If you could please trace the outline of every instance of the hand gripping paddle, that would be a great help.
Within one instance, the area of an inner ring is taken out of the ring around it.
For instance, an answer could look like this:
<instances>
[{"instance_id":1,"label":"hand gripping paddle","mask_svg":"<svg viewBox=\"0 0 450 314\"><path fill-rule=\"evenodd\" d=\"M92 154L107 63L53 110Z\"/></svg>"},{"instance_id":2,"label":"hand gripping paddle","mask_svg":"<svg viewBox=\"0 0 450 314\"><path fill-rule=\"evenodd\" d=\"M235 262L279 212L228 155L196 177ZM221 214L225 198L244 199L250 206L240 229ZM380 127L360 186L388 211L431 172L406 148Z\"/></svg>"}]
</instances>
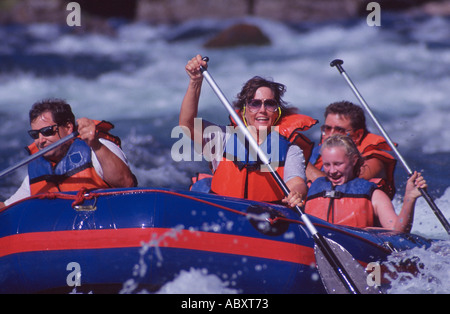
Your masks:
<instances>
[{"instance_id":1,"label":"hand gripping paddle","mask_svg":"<svg viewBox=\"0 0 450 314\"><path fill-rule=\"evenodd\" d=\"M413 173L413 172L404 159L392 141L387 133L377 119L364 99L343 68L342 65L344 62L339 59L334 59L330 64L331 67L336 67L340 73L344 78L361 104L366 110L373 121L386 140L393 151L402 164L410 177ZM419 190L426 201L446 231L450 236L450 225L443 214L437 206L426 190L419 188Z\"/></svg>"},{"instance_id":2,"label":"hand gripping paddle","mask_svg":"<svg viewBox=\"0 0 450 314\"><path fill-rule=\"evenodd\" d=\"M364 269L351 255L347 250L337 243L327 238L320 234L304 212L304 208L297 206L295 208L312 236L315 244L314 248L317 266L323 283L328 293L349 293L353 294L370 293L381 293L377 288L368 286L367 281L367 274ZM261 149L242 121L218 86L205 67L201 66L200 69L204 77L236 123L239 127L239 131L243 133L248 141L251 147L257 154L261 161L263 162L287 197L290 191L284 181L272 167L267 156ZM210 58L204 57L203 60L208 62Z\"/></svg>"}]
</instances>

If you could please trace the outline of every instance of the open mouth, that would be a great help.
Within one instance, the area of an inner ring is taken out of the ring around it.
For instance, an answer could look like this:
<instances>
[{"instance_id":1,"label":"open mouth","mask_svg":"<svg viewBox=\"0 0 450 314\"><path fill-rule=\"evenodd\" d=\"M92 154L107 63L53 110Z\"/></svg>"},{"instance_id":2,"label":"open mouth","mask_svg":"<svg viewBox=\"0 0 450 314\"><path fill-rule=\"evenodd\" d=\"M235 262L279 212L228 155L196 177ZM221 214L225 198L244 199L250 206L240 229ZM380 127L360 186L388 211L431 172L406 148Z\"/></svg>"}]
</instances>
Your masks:
<instances>
[{"instance_id":1,"label":"open mouth","mask_svg":"<svg viewBox=\"0 0 450 314\"><path fill-rule=\"evenodd\" d=\"M258 117L254 119L256 120L255 121L259 122L260 123L265 123L269 121L269 118L267 117Z\"/></svg>"},{"instance_id":2,"label":"open mouth","mask_svg":"<svg viewBox=\"0 0 450 314\"><path fill-rule=\"evenodd\" d=\"M343 176L341 175L334 175L332 176L328 176L330 181L334 183L340 182Z\"/></svg>"}]
</instances>

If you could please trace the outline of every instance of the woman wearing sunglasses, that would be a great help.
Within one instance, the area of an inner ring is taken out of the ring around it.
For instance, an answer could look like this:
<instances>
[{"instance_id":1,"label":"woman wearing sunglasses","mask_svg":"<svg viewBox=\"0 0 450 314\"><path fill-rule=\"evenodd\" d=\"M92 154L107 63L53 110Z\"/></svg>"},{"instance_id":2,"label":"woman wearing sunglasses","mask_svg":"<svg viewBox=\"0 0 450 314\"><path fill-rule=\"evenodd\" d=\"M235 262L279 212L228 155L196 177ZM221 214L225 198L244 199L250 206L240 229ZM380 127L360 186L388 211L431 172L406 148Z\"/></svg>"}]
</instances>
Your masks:
<instances>
[{"instance_id":1,"label":"woman wearing sunglasses","mask_svg":"<svg viewBox=\"0 0 450 314\"><path fill-rule=\"evenodd\" d=\"M120 147L120 140L107 132L114 126L106 121L96 121L85 118L78 119L76 124L70 105L59 99L50 99L34 104L29 112L31 129L27 132L34 141L27 149L32 154L46 147L71 134L77 129L80 137L61 145L32 161L28 165L28 173L21 186L5 203L0 203L0 207L10 204L31 195L50 192L75 191L86 188L132 187L136 185L135 178L128 166L126 158Z\"/></svg>"},{"instance_id":2,"label":"woman wearing sunglasses","mask_svg":"<svg viewBox=\"0 0 450 314\"><path fill-rule=\"evenodd\" d=\"M267 202L284 202L291 206L298 205L307 191L305 171L305 163L309 158L313 144L299 131L304 131L316 124L317 120L295 113L296 109L287 107L282 98L286 90L284 85L259 77L255 77L246 82L234 103L235 109L264 152L268 155L271 163L286 183L291 192L289 196L285 199L283 192L271 175L250 149L244 138L236 129L236 123L232 120L230 126L218 126L202 119L196 120L203 78L199 66L208 67L202 56L198 55L187 62L185 69L190 79L187 92L182 102L179 119L179 124L191 138L201 144L203 156L210 161L213 174L210 191L216 194Z\"/></svg>"}]
</instances>

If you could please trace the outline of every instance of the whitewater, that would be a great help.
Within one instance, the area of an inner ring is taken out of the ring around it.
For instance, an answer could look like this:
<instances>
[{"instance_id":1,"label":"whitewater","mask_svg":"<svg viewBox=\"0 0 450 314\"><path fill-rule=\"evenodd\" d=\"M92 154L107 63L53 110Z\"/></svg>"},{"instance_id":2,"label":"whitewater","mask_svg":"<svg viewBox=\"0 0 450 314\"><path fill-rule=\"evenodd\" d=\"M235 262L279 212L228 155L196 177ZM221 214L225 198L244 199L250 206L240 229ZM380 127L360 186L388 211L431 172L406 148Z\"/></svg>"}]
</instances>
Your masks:
<instances>
[{"instance_id":1,"label":"whitewater","mask_svg":"<svg viewBox=\"0 0 450 314\"><path fill-rule=\"evenodd\" d=\"M233 100L245 81L256 75L270 78L287 85L286 102L323 123L323 111L328 104L340 100L358 101L336 69L329 66L330 61L338 58L343 60L345 69L412 169L421 171L428 182L430 194L446 218L450 220L450 128L446 127L450 117L449 91L450 81L450 18L384 14L381 27L369 27L364 19L354 19L341 22L287 24L258 18L218 20L194 20L178 25L150 25L142 23L117 23L115 37L92 33L77 36L65 27L49 24L0 26L0 134L4 140L0 150L0 166L3 170L26 157L23 147L31 142L26 132L29 128L28 111L33 103L42 99L54 97L66 99L71 105L76 116L110 121L115 125L114 134L120 136L133 171L142 187L164 187L187 190L192 176L209 168L206 162L175 162L171 157L171 147L179 138L171 138L171 132L178 122L178 112L189 80L183 68L187 61L198 53L210 57L209 70L228 99ZM421 198L417 203L413 232L424 237L443 240L427 250L419 249L391 258L396 262L413 254L425 265L422 276L410 278L406 275L394 283L391 293L450 293L450 245L448 236L425 201ZM206 49L202 45L220 30L239 22L256 24L272 40L270 46ZM178 276L178 281L160 291L183 292L184 283L194 281L199 284L198 292L230 293L226 278L215 278L204 270L188 270ZM205 82L201 95L199 117L220 124L228 124L228 115L216 96ZM25 175L26 166L0 180L0 199L5 199L16 190ZM400 210L407 172L398 164L396 171L397 194L394 200L395 208ZM319 126L307 132L310 139L319 141ZM369 130L380 134L368 117Z\"/></svg>"}]
</instances>

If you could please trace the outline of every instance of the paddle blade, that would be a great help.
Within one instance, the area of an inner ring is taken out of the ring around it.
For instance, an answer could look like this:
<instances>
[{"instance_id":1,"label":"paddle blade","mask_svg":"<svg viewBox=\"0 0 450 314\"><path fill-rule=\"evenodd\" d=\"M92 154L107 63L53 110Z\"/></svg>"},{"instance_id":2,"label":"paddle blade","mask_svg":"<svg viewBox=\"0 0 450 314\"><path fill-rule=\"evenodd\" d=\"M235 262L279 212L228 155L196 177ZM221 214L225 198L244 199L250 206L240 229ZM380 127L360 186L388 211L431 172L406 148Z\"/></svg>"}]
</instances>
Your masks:
<instances>
[{"instance_id":1,"label":"paddle blade","mask_svg":"<svg viewBox=\"0 0 450 314\"><path fill-rule=\"evenodd\" d=\"M379 294L382 292L375 286L368 286L367 281L368 275L363 267L352 256L347 250L337 243L330 239L324 238L336 256L338 258L358 290L362 294ZM332 265L328 262L320 248L316 245L314 249L315 253L316 261L319 273L326 290L330 294L345 294L350 293L336 273Z\"/></svg>"}]
</instances>

